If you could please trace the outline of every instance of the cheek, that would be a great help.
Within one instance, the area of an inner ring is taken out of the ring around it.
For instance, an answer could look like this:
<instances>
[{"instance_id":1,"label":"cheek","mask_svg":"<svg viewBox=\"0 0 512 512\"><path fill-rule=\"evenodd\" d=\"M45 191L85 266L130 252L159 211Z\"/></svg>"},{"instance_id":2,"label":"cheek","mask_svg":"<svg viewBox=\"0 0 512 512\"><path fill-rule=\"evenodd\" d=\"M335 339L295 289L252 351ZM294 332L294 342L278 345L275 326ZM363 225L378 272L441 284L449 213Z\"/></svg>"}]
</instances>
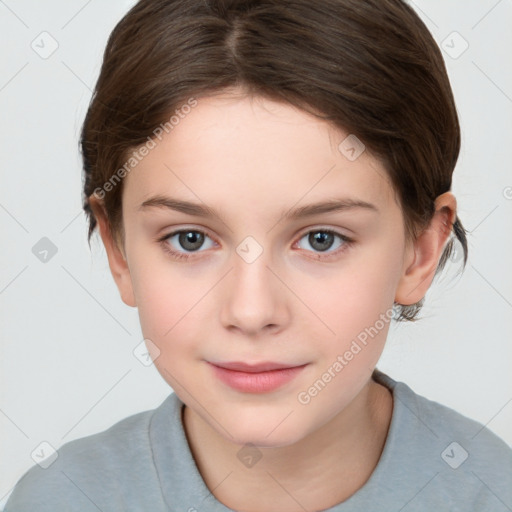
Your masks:
<instances>
[{"instance_id":1,"label":"cheek","mask_svg":"<svg viewBox=\"0 0 512 512\"><path fill-rule=\"evenodd\" d=\"M380 358L391 322L393 310L394 293L399 267L392 250L386 250L381 246L380 251L374 250L371 256L366 255L335 273L331 272L305 280L303 275L294 288L313 311L307 311L303 329L309 339L316 340L312 346L318 363L315 369L315 377L320 377L322 373L330 371L338 376L330 392L323 393L320 403L331 400L339 386L356 391ZM341 363L337 357L342 356Z\"/></svg>"},{"instance_id":2,"label":"cheek","mask_svg":"<svg viewBox=\"0 0 512 512\"><path fill-rule=\"evenodd\" d=\"M180 382L186 382L190 378L185 361L190 362L198 358L201 353L200 348L206 339L205 335L198 332L204 324L205 317L204 304L201 300L207 291L205 284L201 285L201 279L192 279L181 276L175 270L172 275L162 276L155 269L147 268L137 274L136 296L140 323L144 338L150 339L157 348L155 354L154 363L159 372L172 388L176 390L181 390Z\"/></svg>"},{"instance_id":3,"label":"cheek","mask_svg":"<svg viewBox=\"0 0 512 512\"><path fill-rule=\"evenodd\" d=\"M367 260L344 267L339 272L327 271L322 276L308 277L303 273L293 287L297 294L310 309L310 315L314 320L313 327L324 335L339 336L344 339L357 335L359 331L375 323L382 313L386 313L393 305L395 289L398 277L398 267L393 257L383 257L382 252L380 258L376 258L371 262Z\"/></svg>"},{"instance_id":4,"label":"cheek","mask_svg":"<svg viewBox=\"0 0 512 512\"><path fill-rule=\"evenodd\" d=\"M201 300L212 286L198 275L191 276L187 273L182 265L166 262L162 257L154 258L152 262L146 255L141 254L133 259L132 281L138 309L142 331L145 337L152 339L157 343L168 343L180 333L186 332L190 333L191 325L197 325L197 316L201 310Z\"/></svg>"},{"instance_id":5,"label":"cheek","mask_svg":"<svg viewBox=\"0 0 512 512\"><path fill-rule=\"evenodd\" d=\"M396 253L391 243L383 244L381 238L380 243L363 251L355 257L351 257L335 271L335 264L321 268L303 264L288 273L286 281L300 300L296 299L293 294L286 298L286 293L280 299L287 300L290 313L294 317L291 321L299 331L306 333L309 340L316 340L315 345L328 353L338 350L345 350L362 331L374 325L381 315L387 312L393 303L398 267ZM205 340L204 326L213 321L212 314L218 313L219 304L215 297L219 274L211 269L168 261L165 256L157 250L140 249L142 245L132 247L131 274L143 335L162 347L172 344L174 350L180 350L180 339L191 351L199 340Z\"/></svg>"}]
</instances>

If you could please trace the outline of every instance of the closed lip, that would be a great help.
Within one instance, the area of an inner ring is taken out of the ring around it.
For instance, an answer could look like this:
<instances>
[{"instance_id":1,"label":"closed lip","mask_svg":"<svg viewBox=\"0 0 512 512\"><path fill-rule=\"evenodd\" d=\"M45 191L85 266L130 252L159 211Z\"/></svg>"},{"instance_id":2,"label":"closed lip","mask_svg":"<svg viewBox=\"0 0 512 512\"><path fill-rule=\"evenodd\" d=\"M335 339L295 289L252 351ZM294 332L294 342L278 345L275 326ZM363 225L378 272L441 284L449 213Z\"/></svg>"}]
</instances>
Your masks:
<instances>
[{"instance_id":1,"label":"closed lip","mask_svg":"<svg viewBox=\"0 0 512 512\"><path fill-rule=\"evenodd\" d=\"M288 364L284 363L270 362L265 362L250 364L243 362L208 362L211 364L218 367L230 370L243 372L250 373L258 373L267 371L280 370L300 367L305 366L305 364L299 365Z\"/></svg>"}]
</instances>

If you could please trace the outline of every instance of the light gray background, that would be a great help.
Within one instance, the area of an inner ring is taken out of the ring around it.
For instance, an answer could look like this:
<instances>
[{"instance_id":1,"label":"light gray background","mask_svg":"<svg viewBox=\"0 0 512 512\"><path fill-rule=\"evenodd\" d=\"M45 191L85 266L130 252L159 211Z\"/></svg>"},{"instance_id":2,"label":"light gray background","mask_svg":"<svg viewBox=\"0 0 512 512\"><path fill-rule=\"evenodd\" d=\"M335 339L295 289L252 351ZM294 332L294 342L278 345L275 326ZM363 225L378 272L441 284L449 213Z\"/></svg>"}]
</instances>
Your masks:
<instances>
[{"instance_id":1,"label":"light gray background","mask_svg":"<svg viewBox=\"0 0 512 512\"><path fill-rule=\"evenodd\" d=\"M65 442L103 430L130 414L158 406L171 390L152 366L146 367L131 352L143 340L136 310L122 303L109 270L105 253L98 237L94 239L91 253L86 242L86 222L81 210L81 164L78 149L79 132L101 63L101 57L109 33L134 1L122 0L46 0L0 0L0 30L2 46L0 77L0 131L1 155L0 220L2 239L0 282L1 355L0 364L0 507L18 479L34 462L30 455L44 441L57 448ZM415 0L412 4L442 47L460 115L463 142L452 188L459 202L459 216L469 231L470 258L465 273L456 277L457 263L429 291L421 321L414 325L400 325L391 329L388 344L378 367L397 380L403 380L417 392L481 422L512 445L512 274L510 270L512 251L512 68L510 59L512 12L512 0ZM48 237L59 251L44 264L31 251L42 237ZM47 31L59 46L49 58L43 58L31 48L32 43L41 52L52 49ZM465 41L470 45L459 57Z\"/></svg>"}]
</instances>

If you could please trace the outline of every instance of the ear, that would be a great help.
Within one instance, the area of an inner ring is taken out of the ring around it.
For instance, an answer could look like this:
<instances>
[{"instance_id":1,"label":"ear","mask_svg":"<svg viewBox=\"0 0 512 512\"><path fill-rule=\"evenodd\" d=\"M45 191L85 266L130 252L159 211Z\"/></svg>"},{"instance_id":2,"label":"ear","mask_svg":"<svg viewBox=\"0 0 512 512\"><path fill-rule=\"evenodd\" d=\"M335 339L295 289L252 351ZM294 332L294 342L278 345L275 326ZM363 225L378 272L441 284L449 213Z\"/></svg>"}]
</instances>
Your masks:
<instances>
[{"instance_id":1,"label":"ear","mask_svg":"<svg viewBox=\"0 0 512 512\"><path fill-rule=\"evenodd\" d=\"M101 237L106 250L110 269L115 282L119 290L123 302L129 306L136 307L136 303L131 278L130 272L126 258L124 254L124 248L119 247L120 243L113 238L110 226L103 203L92 194L89 198L91 208L97 221Z\"/></svg>"},{"instance_id":2,"label":"ear","mask_svg":"<svg viewBox=\"0 0 512 512\"><path fill-rule=\"evenodd\" d=\"M410 243L406 251L406 257L404 261L404 270L396 291L395 302L402 305L411 305L420 301L426 294L433 280L440 258L451 233L453 224L455 222L457 206L456 199L450 191L438 196L435 202L435 213L428 227L424 229L415 241Z\"/></svg>"}]
</instances>

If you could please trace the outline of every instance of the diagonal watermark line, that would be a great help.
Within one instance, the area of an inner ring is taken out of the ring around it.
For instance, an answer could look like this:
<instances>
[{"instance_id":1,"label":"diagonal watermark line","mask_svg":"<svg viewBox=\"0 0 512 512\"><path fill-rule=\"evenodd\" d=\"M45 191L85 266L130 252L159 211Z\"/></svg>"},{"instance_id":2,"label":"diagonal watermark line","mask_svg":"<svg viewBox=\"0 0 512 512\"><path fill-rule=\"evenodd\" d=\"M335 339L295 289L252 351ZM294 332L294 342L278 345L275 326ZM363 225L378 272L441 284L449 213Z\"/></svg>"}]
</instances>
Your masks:
<instances>
[{"instance_id":1,"label":"diagonal watermark line","mask_svg":"<svg viewBox=\"0 0 512 512\"><path fill-rule=\"evenodd\" d=\"M0 92L3 91L4 88L21 73L29 63L30 62L26 62L8 81L0 88Z\"/></svg>"},{"instance_id":2,"label":"diagonal watermark line","mask_svg":"<svg viewBox=\"0 0 512 512\"><path fill-rule=\"evenodd\" d=\"M0 4L4 5L26 28L30 28L24 21L21 17L14 12L12 8L7 5L4 0L0 0Z\"/></svg>"},{"instance_id":3,"label":"diagonal watermark line","mask_svg":"<svg viewBox=\"0 0 512 512\"><path fill-rule=\"evenodd\" d=\"M76 423L63 435L62 439L63 439L68 436L71 431L75 429L78 424L103 400L131 371L131 369L128 369L122 377L118 379L114 385L105 393Z\"/></svg>"},{"instance_id":4,"label":"diagonal watermark line","mask_svg":"<svg viewBox=\"0 0 512 512\"><path fill-rule=\"evenodd\" d=\"M438 471L433 477L431 477L429 481L420 489L418 491L415 495L400 508L398 512L402 511L405 507L419 495L431 482L439 473Z\"/></svg>"},{"instance_id":5,"label":"diagonal watermark line","mask_svg":"<svg viewBox=\"0 0 512 512\"><path fill-rule=\"evenodd\" d=\"M1 294L17 279L28 267L28 265L27 265L8 283L1 291L0 289L0 294Z\"/></svg>"},{"instance_id":6,"label":"diagonal watermark line","mask_svg":"<svg viewBox=\"0 0 512 512\"><path fill-rule=\"evenodd\" d=\"M290 292L294 294L297 299L316 316L333 335L336 335L336 332L331 329L310 307L304 303L300 297L278 276L267 264L266 266L281 282L283 284L287 287Z\"/></svg>"},{"instance_id":7,"label":"diagonal watermark line","mask_svg":"<svg viewBox=\"0 0 512 512\"><path fill-rule=\"evenodd\" d=\"M59 232L62 233L77 219L77 218L81 216L83 212L81 211Z\"/></svg>"},{"instance_id":8,"label":"diagonal watermark line","mask_svg":"<svg viewBox=\"0 0 512 512\"><path fill-rule=\"evenodd\" d=\"M497 205L490 213L485 216L482 220L476 227L469 231L469 233L473 234L480 225L501 205Z\"/></svg>"},{"instance_id":9,"label":"diagonal watermark line","mask_svg":"<svg viewBox=\"0 0 512 512\"><path fill-rule=\"evenodd\" d=\"M17 218L12 215L1 203L0 206L15 222L27 233L29 233L29 232L21 223Z\"/></svg>"},{"instance_id":10,"label":"diagonal watermark line","mask_svg":"<svg viewBox=\"0 0 512 512\"><path fill-rule=\"evenodd\" d=\"M287 418L295 411L293 410L285 416L281 422L273 429L265 436L266 438L270 436Z\"/></svg>"},{"instance_id":11,"label":"diagonal watermark line","mask_svg":"<svg viewBox=\"0 0 512 512\"><path fill-rule=\"evenodd\" d=\"M439 439L439 437L434 430L431 429L411 408L403 401L397 396L394 395L394 398L399 400L410 412L412 414L437 438Z\"/></svg>"},{"instance_id":12,"label":"diagonal watermark line","mask_svg":"<svg viewBox=\"0 0 512 512\"><path fill-rule=\"evenodd\" d=\"M298 505L306 512L308 512L308 511L292 494L275 478L270 472L266 470L266 471L269 475L290 497Z\"/></svg>"},{"instance_id":13,"label":"diagonal watermark line","mask_svg":"<svg viewBox=\"0 0 512 512\"><path fill-rule=\"evenodd\" d=\"M487 17L490 13L492 11L502 2L502 0L498 0L498 2L490 9L478 20L476 24L471 27L472 30Z\"/></svg>"},{"instance_id":14,"label":"diagonal watermark line","mask_svg":"<svg viewBox=\"0 0 512 512\"><path fill-rule=\"evenodd\" d=\"M488 422L479 429L475 435L470 438L473 439L479 434L479 433L483 431L492 420L501 413L501 412L512 400L512 398L508 400L499 410Z\"/></svg>"},{"instance_id":15,"label":"diagonal watermark line","mask_svg":"<svg viewBox=\"0 0 512 512\"><path fill-rule=\"evenodd\" d=\"M168 334L191 310L195 308L204 297L209 294L218 283L225 278L226 275L233 270L233 267L232 267L200 298L197 301L194 305L189 308L189 310L184 313L180 318L164 335L165 336L169 335Z\"/></svg>"},{"instance_id":16,"label":"diagonal watermark line","mask_svg":"<svg viewBox=\"0 0 512 512\"><path fill-rule=\"evenodd\" d=\"M0 497L0 503L2 503L12 492L16 486L15 484L12 488L7 491L4 495Z\"/></svg>"},{"instance_id":17,"label":"diagonal watermark line","mask_svg":"<svg viewBox=\"0 0 512 512\"><path fill-rule=\"evenodd\" d=\"M498 499L509 511L512 511L512 508L502 501L500 497L477 475L472 469L471 471L476 478Z\"/></svg>"},{"instance_id":18,"label":"diagonal watermark line","mask_svg":"<svg viewBox=\"0 0 512 512\"><path fill-rule=\"evenodd\" d=\"M61 28L61 30L65 28L72 20L76 18L80 12L82 12L85 7L93 0L89 0L70 18Z\"/></svg>"},{"instance_id":19,"label":"diagonal watermark line","mask_svg":"<svg viewBox=\"0 0 512 512\"><path fill-rule=\"evenodd\" d=\"M164 164L165 167L188 189L192 194L196 196L196 197L200 202L206 206L206 204L189 186L173 171L171 167L170 167L166 164ZM218 216L216 216L220 222L225 225L230 232L234 231L225 223L223 219Z\"/></svg>"},{"instance_id":20,"label":"diagonal watermark line","mask_svg":"<svg viewBox=\"0 0 512 512\"><path fill-rule=\"evenodd\" d=\"M437 28L439 28L439 27L434 21L434 20L427 15L413 0L409 0L409 3L413 5L415 10L416 10L422 13L422 15L426 18Z\"/></svg>"},{"instance_id":21,"label":"diagonal watermark line","mask_svg":"<svg viewBox=\"0 0 512 512\"><path fill-rule=\"evenodd\" d=\"M78 489L94 506L101 512L103 512L104 511L100 508L98 506L79 486L63 471L61 469L61 473Z\"/></svg>"},{"instance_id":22,"label":"diagonal watermark line","mask_svg":"<svg viewBox=\"0 0 512 512\"><path fill-rule=\"evenodd\" d=\"M406 297L407 297L410 295L418 288L428 279L430 278L434 279L437 268L435 268L419 283L408 293Z\"/></svg>"},{"instance_id":23,"label":"diagonal watermark line","mask_svg":"<svg viewBox=\"0 0 512 512\"><path fill-rule=\"evenodd\" d=\"M61 59L62 64L78 79L81 83L85 85L86 88L92 93L93 91L89 85L78 75L63 61Z\"/></svg>"},{"instance_id":24,"label":"diagonal watermark line","mask_svg":"<svg viewBox=\"0 0 512 512\"><path fill-rule=\"evenodd\" d=\"M490 77L473 61L472 60L473 65L493 84L512 104L512 99L498 86L494 80Z\"/></svg>"},{"instance_id":25,"label":"diagonal watermark line","mask_svg":"<svg viewBox=\"0 0 512 512\"><path fill-rule=\"evenodd\" d=\"M208 498L213 498L214 501L216 501L216 499L214 495L213 496L213 491L214 491L224 483L227 479L233 472L234 471L230 471L226 476L226 477L221 480L215 487L213 487L211 491L208 488L208 494L202 498L201 502Z\"/></svg>"},{"instance_id":26,"label":"diagonal watermark line","mask_svg":"<svg viewBox=\"0 0 512 512\"><path fill-rule=\"evenodd\" d=\"M471 265L471 266L480 276L502 299L510 306L512 307L512 303L509 302L507 298L503 296L499 290L492 285L474 266L475 265Z\"/></svg>"},{"instance_id":27,"label":"diagonal watermark line","mask_svg":"<svg viewBox=\"0 0 512 512\"><path fill-rule=\"evenodd\" d=\"M85 291L103 310L122 328L125 332L131 336L132 334L113 316L95 297L76 279L62 264L61 266L66 273Z\"/></svg>"},{"instance_id":28,"label":"diagonal watermark line","mask_svg":"<svg viewBox=\"0 0 512 512\"><path fill-rule=\"evenodd\" d=\"M336 164L334 164L313 186L289 209L287 213L289 213L298 203L315 188L336 166ZM286 214L274 224L267 232L267 234L271 231L285 218Z\"/></svg>"},{"instance_id":29,"label":"diagonal watermark line","mask_svg":"<svg viewBox=\"0 0 512 512\"><path fill-rule=\"evenodd\" d=\"M0 413L1 413L18 429L28 440L29 438L29 437L14 421L1 409L0 408Z\"/></svg>"},{"instance_id":30,"label":"diagonal watermark line","mask_svg":"<svg viewBox=\"0 0 512 512\"><path fill-rule=\"evenodd\" d=\"M219 425L231 438L233 438L232 434L212 415L208 410L193 394L172 374L164 367L163 370L173 381L177 382L180 387L204 410L206 414L211 417L213 421Z\"/></svg>"}]
</instances>

